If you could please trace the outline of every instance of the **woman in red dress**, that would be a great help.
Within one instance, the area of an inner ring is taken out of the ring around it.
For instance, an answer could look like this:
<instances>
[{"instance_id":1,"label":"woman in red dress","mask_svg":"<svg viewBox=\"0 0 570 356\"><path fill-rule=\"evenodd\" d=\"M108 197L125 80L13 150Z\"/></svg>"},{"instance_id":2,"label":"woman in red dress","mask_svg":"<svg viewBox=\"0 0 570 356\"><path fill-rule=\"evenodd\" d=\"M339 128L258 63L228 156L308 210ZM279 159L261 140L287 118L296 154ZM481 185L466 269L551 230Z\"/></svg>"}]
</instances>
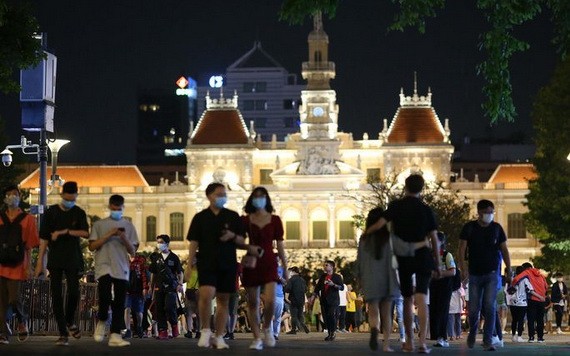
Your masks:
<instances>
[{"instance_id":1,"label":"woman in red dress","mask_svg":"<svg viewBox=\"0 0 570 356\"><path fill-rule=\"evenodd\" d=\"M253 191L247 201L244 209L247 215L242 217L243 225L247 233L250 245L256 245L262 248L264 253L257 261L255 268L244 268L242 282L247 291L250 325L252 329L254 340L250 346L250 349L262 350L264 344L269 347L275 347L275 341L271 322L274 312L276 284L279 280L277 269L278 262L277 255L281 261L285 274L285 279L288 279L286 258L284 248L283 236L284 232L281 220L277 215L273 215L274 210L267 190L263 187L257 187ZM264 297L263 322L265 339L261 340L259 307L260 303L260 290L263 286ZM277 256L273 249L273 240L276 240Z\"/></svg>"}]
</instances>

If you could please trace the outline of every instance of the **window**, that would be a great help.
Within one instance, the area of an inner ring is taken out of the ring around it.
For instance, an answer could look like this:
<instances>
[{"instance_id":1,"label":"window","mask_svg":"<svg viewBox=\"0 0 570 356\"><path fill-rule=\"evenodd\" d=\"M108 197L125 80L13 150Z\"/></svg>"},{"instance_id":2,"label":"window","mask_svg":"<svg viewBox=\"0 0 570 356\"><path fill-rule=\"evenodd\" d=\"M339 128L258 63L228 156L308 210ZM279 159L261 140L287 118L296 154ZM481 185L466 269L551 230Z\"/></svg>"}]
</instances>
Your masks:
<instances>
[{"instance_id":1,"label":"window","mask_svg":"<svg viewBox=\"0 0 570 356\"><path fill-rule=\"evenodd\" d=\"M380 168L370 168L368 169L367 170L367 182L374 183L379 182L380 180Z\"/></svg>"},{"instance_id":2,"label":"window","mask_svg":"<svg viewBox=\"0 0 570 356\"><path fill-rule=\"evenodd\" d=\"M262 111L267 110L267 101L265 100L256 100L255 103L255 110L258 111Z\"/></svg>"},{"instance_id":3,"label":"window","mask_svg":"<svg viewBox=\"0 0 570 356\"><path fill-rule=\"evenodd\" d=\"M260 128L266 128L267 120L266 118L256 118L255 121L255 127Z\"/></svg>"},{"instance_id":4,"label":"window","mask_svg":"<svg viewBox=\"0 0 570 356\"><path fill-rule=\"evenodd\" d=\"M183 241L184 218L184 214L182 213L176 212L170 214L170 237L172 241Z\"/></svg>"},{"instance_id":5,"label":"window","mask_svg":"<svg viewBox=\"0 0 570 356\"><path fill-rule=\"evenodd\" d=\"M354 240L355 234L353 223L352 221L339 221L339 239L342 240Z\"/></svg>"},{"instance_id":6,"label":"window","mask_svg":"<svg viewBox=\"0 0 570 356\"><path fill-rule=\"evenodd\" d=\"M243 92L246 93L251 93L266 92L267 90L267 83L265 82L244 82L243 85Z\"/></svg>"},{"instance_id":7,"label":"window","mask_svg":"<svg viewBox=\"0 0 570 356\"><path fill-rule=\"evenodd\" d=\"M327 225L327 221L313 221L312 224L312 236L313 240L327 240L328 236Z\"/></svg>"},{"instance_id":8,"label":"window","mask_svg":"<svg viewBox=\"0 0 570 356\"><path fill-rule=\"evenodd\" d=\"M272 169L260 169L260 184L263 185L272 185L273 183L272 179L270 175L273 171Z\"/></svg>"},{"instance_id":9,"label":"window","mask_svg":"<svg viewBox=\"0 0 570 356\"><path fill-rule=\"evenodd\" d=\"M297 107L297 103L295 100L291 99L286 99L284 100L283 101L283 109L288 110L296 109Z\"/></svg>"},{"instance_id":10,"label":"window","mask_svg":"<svg viewBox=\"0 0 570 356\"><path fill-rule=\"evenodd\" d=\"M157 235L156 232L156 222L157 220L155 216L148 216L146 219L146 241L148 242L150 241L154 241Z\"/></svg>"},{"instance_id":11,"label":"window","mask_svg":"<svg viewBox=\"0 0 570 356\"><path fill-rule=\"evenodd\" d=\"M511 238L519 239L526 238L526 229L524 223L523 215L520 213L512 213L508 215L508 238L513 239Z\"/></svg>"},{"instance_id":12,"label":"window","mask_svg":"<svg viewBox=\"0 0 570 356\"><path fill-rule=\"evenodd\" d=\"M300 222L298 221L286 221L285 224L285 236L286 240L300 240Z\"/></svg>"},{"instance_id":13,"label":"window","mask_svg":"<svg viewBox=\"0 0 570 356\"><path fill-rule=\"evenodd\" d=\"M267 83L265 82L256 82L255 92L266 92L267 90Z\"/></svg>"},{"instance_id":14,"label":"window","mask_svg":"<svg viewBox=\"0 0 570 356\"><path fill-rule=\"evenodd\" d=\"M253 100L244 100L243 103L243 110L246 111L251 111L255 110L255 101Z\"/></svg>"},{"instance_id":15,"label":"window","mask_svg":"<svg viewBox=\"0 0 570 356\"><path fill-rule=\"evenodd\" d=\"M249 93L254 92L255 84L256 83L250 82L244 82L243 85L243 92L245 93Z\"/></svg>"},{"instance_id":16,"label":"window","mask_svg":"<svg viewBox=\"0 0 570 356\"><path fill-rule=\"evenodd\" d=\"M300 121L298 118L294 117L284 118L284 126L287 128L295 128L300 126Z\"/></svg>"}]
</instances>

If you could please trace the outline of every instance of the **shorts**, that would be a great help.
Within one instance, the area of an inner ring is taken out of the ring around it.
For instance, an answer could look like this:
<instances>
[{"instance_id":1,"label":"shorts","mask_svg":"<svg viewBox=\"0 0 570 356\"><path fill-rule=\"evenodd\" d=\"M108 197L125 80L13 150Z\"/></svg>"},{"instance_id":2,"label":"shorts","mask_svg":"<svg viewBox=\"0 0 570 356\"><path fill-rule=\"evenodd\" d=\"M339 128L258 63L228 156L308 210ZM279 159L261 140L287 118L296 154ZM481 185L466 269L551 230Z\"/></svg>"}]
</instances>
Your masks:
<instances>
[{"instance_id":1,"label":"shorts","mask_svg":"<svg viewBox=\"0 0 570 356\"><path fill-rule=\"evenodd\" d=\"M130 308L132 312L137 313L143 313L144 305L144 300L143 296L139 295L132 295L128 294L126 297L125 302L125 308Z\"/></svg>"},{"instance_id":2,"label":"shorts","mask_svg":"<svg viewBox=\"0 0 570 356\"><path fill-rule=\"evenodd\" d=\"M235 270L202 270L198 269L198 277L200 282L200 286L211 286L216 288L216 292L223 293L232 293L236 292L236 287L237 271Z\"/></svg>"},{"instance_id":3,"label":"shorts","mask_svg":"<svg viewBox=\"0 0 570 356\"><path fill-rule=\"evenodd\" d=\"M398 257L398 261L399 267L398 271L400 282L401 293L403 297L410 297L415 293L428 294L432 270L434 270L435 265L430 250L426 248L423 248L416 251L416 255L413 257ZM415 273L415 291L412 281L412 277Z\"/></svg>"}]
</instances>

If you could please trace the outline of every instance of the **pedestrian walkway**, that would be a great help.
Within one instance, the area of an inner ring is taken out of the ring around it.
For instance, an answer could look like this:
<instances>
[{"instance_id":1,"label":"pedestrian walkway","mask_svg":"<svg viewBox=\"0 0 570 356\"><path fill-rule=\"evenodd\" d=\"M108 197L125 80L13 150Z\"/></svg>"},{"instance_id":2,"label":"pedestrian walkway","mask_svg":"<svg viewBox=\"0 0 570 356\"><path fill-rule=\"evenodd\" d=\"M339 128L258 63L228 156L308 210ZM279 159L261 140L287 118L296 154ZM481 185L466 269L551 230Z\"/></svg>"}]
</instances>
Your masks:
<instances>
[{"instance_id":1,"label":"pedestrian walkway","mask_svg":"<svg viewBox=\"0 0 570 356\"><path fill-rule=\"evenodd\" d=\"M106 343L97 343L90 337L86 336L78 340L70 339L70 346L55 346L56 337L50 336L33 336L23 343L19 343L14 337L9 345L0 345L0 355L24 355L28 354L47 355L95 355L110 354L133 355L158 355L162 354L175 355L210 355L214 354L249 355L257 352L248 349L251 339L251 334L236 334L236 340L229 340L230 350L223 350L201 349L196 346L197 340L180 337L166 341L160 341L153 339L131 339L132 346L122 348L109 348ZM327 342L323 341L325 334L313 332L309 334L299 333L295 335L281 335L275 349L264 349L263 355L270 355L291 356L291 351L296 356L330 355L335 354L339 356L382 353L381 351L373 352L368 349L368 333L357 333L337 334L337 339L333 342ZM497 353L504 355L570 355L570 334L562 335L547 335L545 344L514 343L506 341L504 348L498 348ZM451 355L465 355L490 354L483 351L479 339L475 348L471 350L467 349L465 339L450 342L450 348L432 350L432 354ZM397 340L393 339L392 345L397 354L401 353Z\"/></svg>"}]
</instances>

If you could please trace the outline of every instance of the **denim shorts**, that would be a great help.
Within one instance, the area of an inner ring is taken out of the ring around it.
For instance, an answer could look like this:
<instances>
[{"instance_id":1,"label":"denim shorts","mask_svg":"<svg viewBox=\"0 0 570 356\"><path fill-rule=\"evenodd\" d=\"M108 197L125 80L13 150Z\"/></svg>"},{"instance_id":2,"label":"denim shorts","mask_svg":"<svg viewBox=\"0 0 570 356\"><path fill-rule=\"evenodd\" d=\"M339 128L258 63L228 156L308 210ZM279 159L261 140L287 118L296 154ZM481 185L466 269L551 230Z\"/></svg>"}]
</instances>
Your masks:
<instances>
[{"instance_id":1,"label":"denim shorts","mask_svg":"<svg viewBox=\"0 0 570 356\"><path fill-rule=\"evenodd\" d=\"M144 308L144 300L143 296L139 295L132 295L128 294L126 297L125 302L125 308L130 308L132 312L137 313L142 313Z\"/></svg>"}]
</instances>

